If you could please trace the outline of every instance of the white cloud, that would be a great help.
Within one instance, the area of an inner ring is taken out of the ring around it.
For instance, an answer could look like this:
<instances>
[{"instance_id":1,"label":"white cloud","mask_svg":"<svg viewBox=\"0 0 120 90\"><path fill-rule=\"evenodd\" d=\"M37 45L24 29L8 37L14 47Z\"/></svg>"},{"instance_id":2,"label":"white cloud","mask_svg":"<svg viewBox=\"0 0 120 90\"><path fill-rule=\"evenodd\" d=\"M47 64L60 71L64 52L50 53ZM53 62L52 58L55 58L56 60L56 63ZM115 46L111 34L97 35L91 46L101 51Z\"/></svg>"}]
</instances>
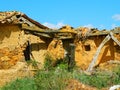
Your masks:
<instances>
[{"instance_id":1,"label":"white cloud","mask_svg":"<svg viewBox=\"0 0 120 90\"><path fill-rule=\"evenodd\" d=\"M120 14L116 14L112 16L113 19L117 21L120 21Z\"/></svg>"},{"instance_id":2,"label":"white cloud","mask_svg":"<svg viewBox=\"0 0 120 90\"><path fill-rule=\"evenodd\" d=\"M91 24L87 24L87 25L82 26L84 27L93 28L95 27Z\"/></svg>"},{"instance_id":3,"label":"white cloud","mask_svg":"<svg viewBox=\"0 0 120 90\"><path fill-rule=\"evenodd\" d=\"M61 22L56 23L58 24L54 24L47 22L46 22L42 24L52 29L57 29L63 27L61 26L65 26L66 25Z\"/></svg>"}]
</instances>

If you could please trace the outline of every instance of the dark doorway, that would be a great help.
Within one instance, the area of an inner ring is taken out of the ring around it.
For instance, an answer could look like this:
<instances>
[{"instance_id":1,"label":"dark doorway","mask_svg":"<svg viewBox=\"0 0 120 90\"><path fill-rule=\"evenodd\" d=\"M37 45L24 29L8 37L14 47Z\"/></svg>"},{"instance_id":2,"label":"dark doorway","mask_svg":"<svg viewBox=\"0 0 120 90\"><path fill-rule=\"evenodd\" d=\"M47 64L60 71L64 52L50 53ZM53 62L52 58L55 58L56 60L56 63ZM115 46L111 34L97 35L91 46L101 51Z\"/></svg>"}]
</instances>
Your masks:
<instances>
[{"instance_id":1,"label":"dark doorway","mask_svg":"<svg viewBox=\"0 0 120 90\"><path fill-rule=\"evenodd\" d=\"M26 61L30 60L31 48L30 43L31 42L27 41L27 46L25 50L23 51L24 53L25 59Z\"/></svg>"}]
</instances>

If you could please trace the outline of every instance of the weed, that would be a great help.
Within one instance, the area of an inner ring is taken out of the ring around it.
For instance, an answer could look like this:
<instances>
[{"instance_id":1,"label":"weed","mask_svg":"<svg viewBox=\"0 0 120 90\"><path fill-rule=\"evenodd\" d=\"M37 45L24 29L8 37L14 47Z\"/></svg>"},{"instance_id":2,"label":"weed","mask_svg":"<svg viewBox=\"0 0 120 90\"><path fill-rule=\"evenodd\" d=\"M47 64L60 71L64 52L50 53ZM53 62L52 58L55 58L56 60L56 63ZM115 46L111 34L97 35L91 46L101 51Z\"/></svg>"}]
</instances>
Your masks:
<instances>
[{"instance_id":1,"label":"weed","mask_svg":"<svg viewBox=\"0 0 120 90\"><path fill-rule=\"evenodd\" d=\"M12 82L1 88L1 90L64 90L69 83L68 82L69 80L74 79L79 81L83 83L97 88L100 89L104 87L108 87L116 84L120 84L120 67L116 67L112 72L107 71L97 71L93 74L91 75L87 75L83 72L78 69L75 69L74 67L73 71L69 72L67 69L67 65L66 61L59 60L61 61L57 62L56 66L53 67L52 64L51 57L49 57L45 60L47 60L45 63L45 70L38 70L34 77L33 78L29 78L17 79L17 80Z\"/></svg>"},{"instance_id":2,"label":"weed","mask_svg":"<svg viewBox=\"0 0 120 90\"><path fill-rule=\"evenodd\" d=\"M38 64L37 66L38 62L35 60L31 60L27 61L28 65L32 65L34 68L38 69Z\"/></svg>"},{"instance_id":3,"label":"weed","mask_svg":"<svg viewBox=\"0 0 120 90\"><path fill-rule=\"evenodd\" d=\"M0 89L1 90L37 90L37 87L33 79L34 78L21 78L23 79L18 79L14 81L13 81Z\"/></svg>"},{"instance_id":4,"label":"weed","mask_svg":"<svg viewBox=\"0 0 120 90\"><path fill-rule=\"evenodd\" d=\"M48 54L47 53L45 59L44 64L44 68L45 70L49 70L53 69L53 58Z\"/></svg>"},{"instance_id":5,"label":"weed","mask_svg":"<svg viewBox=\"0 0 120 90\"><path fill-rule=\"evenodd\" d=\"M67 72L63 71L56 72L51 70L52 71L39 71L37 75L36 73L35 80L37 87L38 88L42 90L64 90L65 86L66 88L67 82L65 82L65 80L70 78L70 77Z\"/></svg>"}]
</instances>

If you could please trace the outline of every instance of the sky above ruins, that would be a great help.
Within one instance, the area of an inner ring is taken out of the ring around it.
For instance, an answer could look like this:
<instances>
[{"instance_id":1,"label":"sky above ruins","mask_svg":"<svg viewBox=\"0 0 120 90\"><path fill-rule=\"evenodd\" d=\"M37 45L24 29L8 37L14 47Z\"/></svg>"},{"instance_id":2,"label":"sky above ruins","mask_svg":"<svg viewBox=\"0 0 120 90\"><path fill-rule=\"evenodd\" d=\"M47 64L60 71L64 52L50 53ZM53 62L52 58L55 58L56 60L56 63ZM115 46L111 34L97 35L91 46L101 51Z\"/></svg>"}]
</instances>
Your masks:
<instances>
[{"instance_id":1,"label":"sky above ruins","mask_svg":"<svg viewBox=\"0 0 120 90\"><path fill-rule=\"evenodd\" d=\"M58 28L64 25L70 25L76 28L77 27L85 26L90 27L92 27L100 29L111 29L115 27L120 26L120 0L22 0L18 1L14 0L1 0L0 5L0 11L13 11L13 10L22 12L29 16L31 18L49 27L54 28Z\"/></svg>"}]
</instances>

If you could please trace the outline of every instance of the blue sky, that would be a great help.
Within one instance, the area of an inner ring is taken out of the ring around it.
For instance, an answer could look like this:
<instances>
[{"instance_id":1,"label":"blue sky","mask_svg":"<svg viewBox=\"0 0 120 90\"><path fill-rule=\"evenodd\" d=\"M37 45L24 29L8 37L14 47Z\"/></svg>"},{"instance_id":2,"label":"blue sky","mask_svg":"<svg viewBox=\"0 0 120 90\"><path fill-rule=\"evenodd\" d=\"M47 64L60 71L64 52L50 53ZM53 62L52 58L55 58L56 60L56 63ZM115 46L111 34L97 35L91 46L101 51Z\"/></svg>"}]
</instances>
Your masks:
<instances>
[{"instance_id":1,"label":"blue sky","mask_svg":"<svg viewBox=\"0 0 120 90\"><path fill-rule=\"evenodd\" d=\"M29 16L31 18L43 24L53 28L58 28L62 26L63 25L70 25L76 28L77 27L83 26L94 27L100 29L105 29L103 28L110 29L111 29L117 26L120 26L120 0L18 0L20 1L12 0L1 0L0 5L0 11L13 11L13 10L22 12Z\"/></svg>"}]
</instances>

